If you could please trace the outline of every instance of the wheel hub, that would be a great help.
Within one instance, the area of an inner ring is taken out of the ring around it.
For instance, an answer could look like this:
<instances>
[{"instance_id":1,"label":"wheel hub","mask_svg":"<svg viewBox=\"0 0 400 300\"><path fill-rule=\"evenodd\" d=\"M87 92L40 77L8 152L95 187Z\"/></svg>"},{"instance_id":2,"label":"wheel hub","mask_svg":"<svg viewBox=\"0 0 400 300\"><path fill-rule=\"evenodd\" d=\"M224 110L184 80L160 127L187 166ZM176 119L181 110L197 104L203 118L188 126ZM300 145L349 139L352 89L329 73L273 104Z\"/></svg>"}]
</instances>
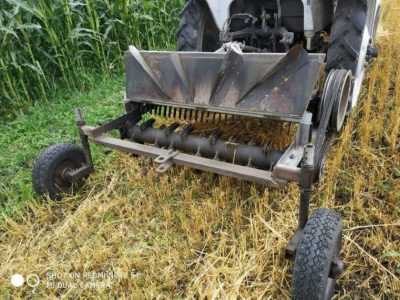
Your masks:
<instances>
[{"instance_id":1,"label":"wheel hub","mask_svg":"<svg viewBox=\"0 0 400 300\"><path fill-rule=\"evenodd\" d=\"M55 184L58 189L63 192L69 192L73 184L69 178L70 178L69 174L74 170L80 168L73 162L68 160L63 162L62 162L55 172Z\"/></svg>"}]
</instances>

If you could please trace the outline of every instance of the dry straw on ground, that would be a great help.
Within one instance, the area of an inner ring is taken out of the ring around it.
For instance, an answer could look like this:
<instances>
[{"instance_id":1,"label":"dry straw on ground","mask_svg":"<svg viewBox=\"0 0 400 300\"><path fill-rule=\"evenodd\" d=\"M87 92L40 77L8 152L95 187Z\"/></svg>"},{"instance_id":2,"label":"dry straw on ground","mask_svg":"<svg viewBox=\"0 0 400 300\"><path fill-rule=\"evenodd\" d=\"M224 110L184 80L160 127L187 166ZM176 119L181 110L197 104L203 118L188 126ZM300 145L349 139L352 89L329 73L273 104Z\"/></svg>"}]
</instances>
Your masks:
<instances>
[{"instance_id":1,"label":"dry straw on ground","mask_svg":"<svg viewBox=\"0 0 400 300\"><path fill-rule=\"evenodd\" d=\"M116 294L119 298L156 299L202 298L285 299L290 297L292 263L283 258L283 249L296 227L297 197L299 189L294 185L282 190L266 190L259 186L184 169L176 169L163 177L157 177L148 162L120 154L109 157L104 167L91 177L85 191L78 196L59 203L31 203L29 211L0 225L0 295L5 296L43 298L47 297L86 298L106 298ZM336 299L400 299L400 147L399 143L400 113L400 31L396 25L400 16L400 1L385 1L384 26L380 31L380 43L381 55L370 71L364 89L360 109L356 111L332 149L325 178L314 194L312 208L323 206L335 209L343 215L345 228L342 254L347 267L340 279ZM28 286L18 289L12 288L8 280L13 273L38 274L42 282L34 291ZM118 272L113 278L108 274L96 279L74 277L90 272L111 272ZM73 284L83 283L111 284L110 289L92 285L81 289L71 288ZM65 287L59 290L47 285L63 282ZM49 274L58 274L58 278L51 278Z\"/></svg>"}]
</instances>

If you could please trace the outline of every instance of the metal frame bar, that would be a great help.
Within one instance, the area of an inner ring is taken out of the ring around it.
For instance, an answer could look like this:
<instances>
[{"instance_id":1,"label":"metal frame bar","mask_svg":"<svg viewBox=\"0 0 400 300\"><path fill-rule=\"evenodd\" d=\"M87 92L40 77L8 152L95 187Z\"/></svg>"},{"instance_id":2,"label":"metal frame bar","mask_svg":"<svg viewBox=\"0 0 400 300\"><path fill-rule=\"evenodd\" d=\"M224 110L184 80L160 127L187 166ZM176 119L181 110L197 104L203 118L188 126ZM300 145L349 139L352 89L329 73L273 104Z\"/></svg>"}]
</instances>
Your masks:
<instances>
[{"instance_id":1,"label":"metal frame bar","mask_svg":"<svg viewBox=\"0 0 400 300\"><path fill-rule=\"evenodd\" d=\"M171 157L168 162L180 166L188 166L188 167L204 171L210 171L217 174L255 182L276 187L286 182L274 180L271 172L259 170L249 167L235 165L228 163L186 154L178 152L175 156ZM93 132L96 132L96 128L85 126L82 129L92 142L117 150L138 155L148 156L154 158L161 158L168 157L172 151L163 149L154 146L144 145L137 143L118 139L102 135L94 135ZM167 163L167 161L162 162Z\"/></svg>"},{"instance_id":2,"label":"metal frame bar","mask_svg":"<svg viewBox=\"0 0 400 300\"><path fill-rule=\"evenodd\" d=\"M306 115L303 119L295 143L287 149L278 163L271 172L210 159L203 158L199 156L180 153L170 160L177 165L185 165L196 169L213 172L221 175L228 176L273 186L278 186L293 181L301 183L302 169L298 166L303 158L305 145L309 140L303 138L311 135L309 133L310 128L309 124L311 116ZM90 150L89 140L97 144L100 144L117 150L152 157L165 156L171 151L156 147L105 136L108 132L121 128L129 121L138 120L138 114L142 114L140 110L133 110L118 118L98 127L87 127L81 112L78 108L75 112L77 125L79 128L82 145L87 155L87 160L92 167L93 165Z\"/></svg>"}]
</instances>

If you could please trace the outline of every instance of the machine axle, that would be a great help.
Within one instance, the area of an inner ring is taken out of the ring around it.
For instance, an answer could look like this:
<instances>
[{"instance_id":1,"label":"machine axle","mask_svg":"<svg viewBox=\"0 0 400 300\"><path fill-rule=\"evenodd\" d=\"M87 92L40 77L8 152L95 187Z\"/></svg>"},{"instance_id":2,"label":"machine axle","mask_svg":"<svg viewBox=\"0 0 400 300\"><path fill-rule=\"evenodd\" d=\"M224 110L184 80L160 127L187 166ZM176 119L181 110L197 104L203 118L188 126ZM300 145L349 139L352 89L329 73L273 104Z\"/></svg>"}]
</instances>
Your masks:
<instances>
[{"instance_id":1,"label":"machine axle","mask_svg":"<svg viewBox=\"0 0 400 300\"><path fill-rule=\"evenodd\" d=\"M220 140L218 132L209 137L202 137L190 134L193 129L190 125L185 128L180 132L174 132L180 125L174 124L167 128L152 128L154 121L150 120L140 126L137 125L130 128L128 136L132 141L143 144L157 145L157 147L178 150L190 154L206 158L218 160L244 166L249 166L263 170L272 170L273 167L283 155L283 152L269 149L268 147L262 147L251 145L247 145Z\"/></svg>"}]
</instances>

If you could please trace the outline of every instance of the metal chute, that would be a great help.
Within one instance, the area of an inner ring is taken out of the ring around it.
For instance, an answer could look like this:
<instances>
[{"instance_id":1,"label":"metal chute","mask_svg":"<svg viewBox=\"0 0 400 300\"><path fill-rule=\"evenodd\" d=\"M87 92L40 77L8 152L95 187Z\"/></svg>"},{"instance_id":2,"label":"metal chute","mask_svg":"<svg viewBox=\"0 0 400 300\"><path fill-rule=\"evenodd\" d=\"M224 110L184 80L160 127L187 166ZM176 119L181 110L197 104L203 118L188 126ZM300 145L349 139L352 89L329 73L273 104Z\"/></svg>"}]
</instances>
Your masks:
<instances>
[{"instance_id":1,"label":"metal chute","mask_svg":"<svg viewBox=\"0 0 400 300\"><path fill-rule=\"evenodd\" d=\"M324 54L309 54L301 47L295 47L285 54L259 53L242 53L232 48L226 53L168 52L139 51L132 45L126 55L127 95L127 101L146 103L234 114L261 117L267 117L295 121L302 118L312 97L321 74L321 67L324 61Z\"/></svg>"}]
</instances>

